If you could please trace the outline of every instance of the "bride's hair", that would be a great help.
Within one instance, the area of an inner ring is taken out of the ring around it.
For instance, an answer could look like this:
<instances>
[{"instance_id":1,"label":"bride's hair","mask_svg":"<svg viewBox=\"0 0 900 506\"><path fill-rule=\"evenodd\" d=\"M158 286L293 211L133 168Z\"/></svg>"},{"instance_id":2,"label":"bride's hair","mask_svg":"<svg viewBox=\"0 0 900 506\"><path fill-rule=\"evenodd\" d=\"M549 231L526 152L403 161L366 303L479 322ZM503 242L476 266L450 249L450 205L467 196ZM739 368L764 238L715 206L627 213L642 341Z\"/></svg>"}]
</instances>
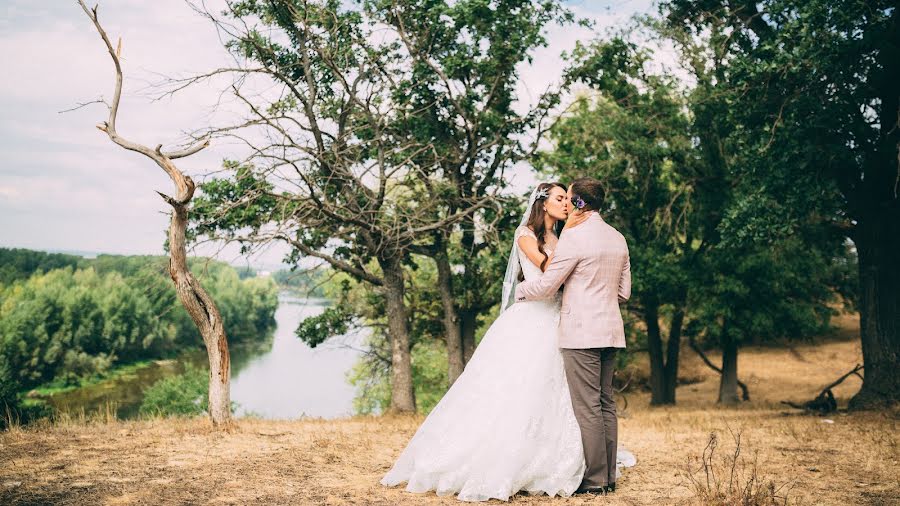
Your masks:
<instances>
[{"instance_id":1,"label":"bride's hair","mask_svg":"<svg viewBox=\"0 0 900 506\"><path fill-rule=\"evenodd\" d=\"M528 218L526 224L535 234L537 238L538 248L544 258L540 266L542 272L549 258L544 249L546 232L544 202L549 197L542 197L538 196L533 204ZM538 184L537 191L543 190L545 194L549 196L551 188L558 187L567 192L567 188L561 183L557 182L547 182ZM520 282L524 279L520 271ZM558 235L559 230L552 231Z\"/></svg>"}]
</instances>

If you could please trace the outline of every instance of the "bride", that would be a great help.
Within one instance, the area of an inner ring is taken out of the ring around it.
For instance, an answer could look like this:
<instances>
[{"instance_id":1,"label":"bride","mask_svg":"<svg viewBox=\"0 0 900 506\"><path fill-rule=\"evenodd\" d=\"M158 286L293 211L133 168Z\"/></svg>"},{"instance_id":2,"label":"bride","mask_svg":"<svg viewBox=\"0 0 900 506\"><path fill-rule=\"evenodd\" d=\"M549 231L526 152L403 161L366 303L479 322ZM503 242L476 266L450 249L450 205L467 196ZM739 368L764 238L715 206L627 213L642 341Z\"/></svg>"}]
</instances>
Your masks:
<instances>
[{"instance_id":1,"label":"bride","mask_svg":"<svg viewBox=\"0 0 900 506\"><path fill-rule=\"evenodd\" d=\"M558 182L539 184L533 192L521 224L516 230L503 288L502 313L490 327L461 375L425 420L381 483L389 487L407 482L406 490L412 492L436 491L438 495L458 494L458 499L464 501L505 500L520 491L536 494L571 496L578 488L585 470L580 430L573 411L561 355L557 347L556 333L559 316L560 296L552 300L510 303L521 274L528 280L539 277L549 263L558 240L555 230L558 223L568 216L567 189ZM619 448L617 466L634 464L634 456Z\"/></svg>"}]
</instances>

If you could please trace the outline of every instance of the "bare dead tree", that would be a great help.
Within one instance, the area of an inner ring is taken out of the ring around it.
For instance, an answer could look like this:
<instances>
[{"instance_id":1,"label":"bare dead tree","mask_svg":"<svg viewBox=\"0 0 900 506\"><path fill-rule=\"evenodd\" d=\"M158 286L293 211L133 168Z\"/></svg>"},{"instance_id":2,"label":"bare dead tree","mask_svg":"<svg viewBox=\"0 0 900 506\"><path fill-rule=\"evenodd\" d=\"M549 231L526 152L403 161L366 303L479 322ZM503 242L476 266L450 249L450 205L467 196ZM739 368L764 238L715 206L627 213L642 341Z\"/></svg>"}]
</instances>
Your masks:
<instances>
[{"instance_id":1,"label":"bare dead tree","mask_svg":"<svg viewBox=\"0 0 900 506\"><path fill-rule=\"evenodd\" d=\"M98 5L90 10L82 0L77 0L80 6L91 20L107 48L115 67L116 79L112 102L108 105L110 118L96 127L108 135L111 141L125 149L139 153L151 159L168 174L177 189L174 197L157 192L173 209L168 233L170 258L169 269L178 297L199 330L207 350L210 369L209 374L208 413L213 424L220 427L228 427L231 421L230 398L230 360L227 340L220 313L214 301L192 274L188 266L185 239L188 222L189 207L195 191L195 185L192 179L177 168L173 161L196 153L209 146L209 140L205 139L183 150L163 151L161 144L152 149L147 146L126 139L117 132L116 123L122 90L123 76L121 64L121 37L115 49L98 19Z\"/></svg>"}]
</instances>

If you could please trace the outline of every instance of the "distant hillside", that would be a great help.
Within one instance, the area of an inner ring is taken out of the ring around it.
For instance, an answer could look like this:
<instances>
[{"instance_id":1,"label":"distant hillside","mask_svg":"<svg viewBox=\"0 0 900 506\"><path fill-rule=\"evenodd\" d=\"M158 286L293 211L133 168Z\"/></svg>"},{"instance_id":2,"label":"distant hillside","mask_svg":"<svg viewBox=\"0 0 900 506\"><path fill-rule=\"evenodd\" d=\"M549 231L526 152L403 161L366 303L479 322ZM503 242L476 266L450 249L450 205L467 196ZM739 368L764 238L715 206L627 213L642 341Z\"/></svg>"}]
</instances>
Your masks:
<instances>
[{"instance_id":1,"label":"distant hillside","mask_svg":"<svg viewBox=\"0 0 900 506\"><path fill-rule=\"evenodd\" d=\"M69 266L78 268L92 265L91 261L102 257L120 259L124 258L145 259L166 259L166 255L132 255L109 253L85 250L41 250L22 248L0 247L0 284L7 284L17 280L26 279L35 272L44 272L54 269ZM269 263L249 264L245 262L236 262L229 264L236 269L242 279L260 275L264 276L282 270L289 271L290 265L282 263ZM205 262L207 257L192 257L192 262L201 259Z\"/></svg>"},{"instance_id":2,"label":"distant hillside","mask_svg":"<svg viewBox=\"0 0 900 506\"><path fill-rule=\"evenodd\" d=\"M46 272L50 270L67 267L78 267L83 257L69 254L51 253L20 248L0 248L0 285L9 284L15 281L29 278L35 272Z\"/></svg>"}]
</instances>

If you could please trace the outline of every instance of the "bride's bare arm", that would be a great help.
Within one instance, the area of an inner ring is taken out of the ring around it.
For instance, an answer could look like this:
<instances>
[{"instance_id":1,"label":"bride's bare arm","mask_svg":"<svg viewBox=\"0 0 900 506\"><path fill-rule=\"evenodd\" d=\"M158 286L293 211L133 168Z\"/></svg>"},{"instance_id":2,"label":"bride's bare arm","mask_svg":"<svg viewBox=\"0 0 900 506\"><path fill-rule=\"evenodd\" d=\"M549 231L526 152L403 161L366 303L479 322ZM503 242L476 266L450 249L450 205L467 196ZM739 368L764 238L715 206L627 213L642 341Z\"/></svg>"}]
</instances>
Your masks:
<instances>
[{"instance_id":1,"label":"bride's bare arm","mask_svg":"<svg viewBox=\"0 0 900 506\"><path fill-rule=\"evenodd\" d=\"M537 240L533 237L525 235L518 238L518 243L528 259L536 266L540 268L542 262L547 258L547 260L542 271L549 265L552 259L552 255L546 256L539 251Z\"/></svg>"}]
</instances>

